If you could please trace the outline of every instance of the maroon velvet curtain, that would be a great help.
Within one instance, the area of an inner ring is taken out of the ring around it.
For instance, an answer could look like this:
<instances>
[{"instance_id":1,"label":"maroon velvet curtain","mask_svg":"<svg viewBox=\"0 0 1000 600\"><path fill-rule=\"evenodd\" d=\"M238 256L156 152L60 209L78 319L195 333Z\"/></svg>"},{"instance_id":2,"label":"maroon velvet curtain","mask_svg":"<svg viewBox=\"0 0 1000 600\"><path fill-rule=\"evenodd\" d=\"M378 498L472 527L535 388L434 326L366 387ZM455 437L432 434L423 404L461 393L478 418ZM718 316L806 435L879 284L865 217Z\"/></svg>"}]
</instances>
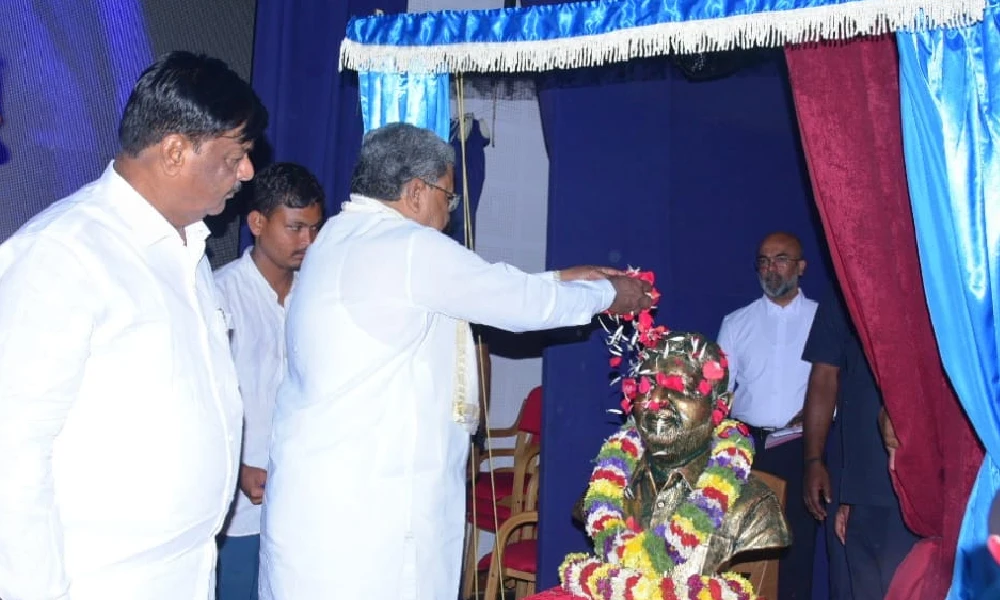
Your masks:
<instances>
[{"instance_id":1,"label":"maroon velvet curtain","mask_svg":"<svg viewBox=\"0 0 1000 600\"><path fill-rule=\"evenodd\" d=\"M937 600L944 598L951 580L957 537L969 492L983 457L981 448L943 372L925 301L906 182L900 125L897 54L893 36L788 48L786 57L803 146L818 207L838 279L901 442L893 480L908 526L923 538L896 572L888 599Z\"/></svg>"}]
</instances>

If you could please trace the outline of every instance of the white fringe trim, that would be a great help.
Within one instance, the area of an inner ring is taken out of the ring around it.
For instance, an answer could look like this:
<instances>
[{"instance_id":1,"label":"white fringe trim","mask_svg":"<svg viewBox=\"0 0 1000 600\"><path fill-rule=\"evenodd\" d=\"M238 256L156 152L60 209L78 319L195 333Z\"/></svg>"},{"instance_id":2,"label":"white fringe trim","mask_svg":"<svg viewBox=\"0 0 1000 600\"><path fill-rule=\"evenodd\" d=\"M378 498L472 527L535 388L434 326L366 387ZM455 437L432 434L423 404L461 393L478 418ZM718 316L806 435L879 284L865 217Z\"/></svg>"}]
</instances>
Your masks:
<instances>
[{"instance_id":1,"label":"white fringe trim","mask_svg":"<svg viewBox=\"0 0 1000 600\"><path fill-rule=\"evenodd\" d=\"M771 47L828 40L839 40L898 31L967 26L983 20L986 0L857 0L834 5L685 22L664 23L615 31L608 33L545 41L468 43L428 46L394 46L368 45L345 39L340 47L340 66L351 70L383 72L526 72L596 66L646 57L728 50L739 48Z\"/></svg>"}]
</instances>

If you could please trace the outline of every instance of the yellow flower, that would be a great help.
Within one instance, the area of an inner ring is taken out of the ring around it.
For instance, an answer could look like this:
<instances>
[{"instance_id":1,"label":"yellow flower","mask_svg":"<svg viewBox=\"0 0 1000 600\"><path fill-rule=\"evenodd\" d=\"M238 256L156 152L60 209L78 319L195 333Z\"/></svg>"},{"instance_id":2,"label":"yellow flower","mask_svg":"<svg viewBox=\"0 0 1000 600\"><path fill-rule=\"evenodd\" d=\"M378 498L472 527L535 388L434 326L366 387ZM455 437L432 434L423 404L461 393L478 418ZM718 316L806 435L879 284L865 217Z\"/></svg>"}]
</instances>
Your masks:
<instances>
[{"instance_id":1,"label":"yellow flower","mask_svg":"<svg viewBox=\"0 0 1000 600\"><path fill-rule=\"evenodd\" d=\"M699 481L698 487L712 487L717 489L731 499L735 497L737 490L726 480L716 475L710 474L703 474L701 479L705 481Z\"/></svg>"},{"instance_id":2,"label":"yellow flower","mask_svg":"<svg viewBox=\"0 0 1000 600\"><path fill-rule=\"evenodd\" d=\"M683 517L679 515L675 515L672 520L675 524L676 522L684 532L694 535L698 539L700 543L704 544L707 538L704 532L698 530L690 519Z\"/></svg>"},{"instance_id":3,"label":"yellow flower","mask_svg":"<svg viewBox=\"0 0 1000 600\"><path fill-rule=\"evenodd\" d=\"M591 482L590 493L601 494L617 499L623 498L623 487L603 479Z\"/></svg>"},{"instance_id":4,"label":"yellow flower","mask_svg":"<svg viewBox=\"0 0 1000 600\"><path fill-rule=\"evenodd\" d=\"M655 578L644 575L636 582L633 592L633 596L637 599L650 600L662 600L663 597L660 588L660 583L659 578Z\"/></svg>"},{"instance_id":5,"label":"yellow flower","mask_svg":"<svg viewBox=\"0 0 1000 600\"><path fill-rule=\"evenodd\" d=\"M634 537L628 540L625 544L622 559L622 565L645 573L649 573L653 572L653 566L650 557L643 547L643 541L646 535L645 531L643 534Z\"/></svg>"}]
</instances>

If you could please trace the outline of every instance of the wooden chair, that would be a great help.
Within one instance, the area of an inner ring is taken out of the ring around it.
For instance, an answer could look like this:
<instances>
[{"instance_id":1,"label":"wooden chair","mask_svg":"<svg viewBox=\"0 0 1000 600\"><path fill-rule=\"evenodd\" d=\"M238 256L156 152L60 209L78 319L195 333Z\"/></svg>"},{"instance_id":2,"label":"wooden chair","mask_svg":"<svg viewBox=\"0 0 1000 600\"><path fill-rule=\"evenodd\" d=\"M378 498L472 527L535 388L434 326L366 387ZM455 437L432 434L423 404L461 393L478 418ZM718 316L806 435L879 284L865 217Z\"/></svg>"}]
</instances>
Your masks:
<instances>
[{"instance_id":1,"label":"wooden chair","mask_svg":"<svg viewBox=\"0 0 1000 600\"><path fill-rule=\"evenodd\" d=\"M487 564L489 571L483 600L496 600L502 583L514 581L515 600L520 600L534 594L537 574L537 527L538 521L537 502L539 477L537 477L538 467L536 462L531 468L532 475L528 490L525 495L524 510L505 521L497 533L493 552L483 557L479 564L480 571Z\"/></svg>"},{"instance_id":2,"label":"wooden chair","mask_svg":"<svg viewBox=\"0 0 1000 600\"><path fill-rule=\"evenodd\" d=\"M761 599L772 600L778 600L778 586L779 560L776 556L772 558L764 558L736 562L728 569L745 575L751 582L757 594ZM776 495L783 511L786 504L786 481L776 476L762 471L753 471L754 475L769 488Z\"/></svg>"},{"instance_id":3,"label":"wooden chair","mask_svg":"<svg viewBox=\"0 0 1000 600\"><path fill-rule=\"evenodd\" d=\"M496 533L499 526L515 515L525 510L525 499L529 493L530 484L535 479L531 474L531 465L537 465L540 452L540 437L542 389L538 386L529 393L513 426L489 430L487 443L501 439L514 439L513 448L502 448L491 451L493 459L508 457L513 458L513 466L496 468L491 471L479 472L482 462L489 459L490 453L484 452L473 458L474 462L471 468L475 470L475 478L471 483L467 522L471 528L465 550L462 597L467 599L472 597L477 576L477 566L476 556L480 531Z\"/></svg>"}]
</instances>

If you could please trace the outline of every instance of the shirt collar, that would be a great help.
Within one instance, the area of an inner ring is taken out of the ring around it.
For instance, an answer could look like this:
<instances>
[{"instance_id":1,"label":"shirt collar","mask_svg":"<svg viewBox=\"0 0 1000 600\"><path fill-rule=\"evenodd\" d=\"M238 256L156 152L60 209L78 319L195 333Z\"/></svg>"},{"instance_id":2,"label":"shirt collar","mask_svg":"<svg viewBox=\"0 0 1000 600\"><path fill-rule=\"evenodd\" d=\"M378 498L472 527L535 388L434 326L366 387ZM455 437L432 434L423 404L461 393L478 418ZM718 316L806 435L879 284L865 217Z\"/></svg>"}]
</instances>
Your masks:
<instances>
[{"instance_id":1,"label":"shirt collar","mask_svg":"<svg viewBox=\"0 0 1000 600\"><path fill-rule=\"evenodd\" d=\"M768 314L797 314L806 298L803 291L800 287L790 303L782 307L771 300L766 294L761 296L766 308Z\"/></svg>"},{"instance_id":2,"label":"shirt collar","mask_svg":"<svg viewBox=\"0 0 1000 600\"><path fill-rule=\"evenodd\" d=\"M388 206L382 201L373 198L358 194L350 194L350 201L342 203L341 207L343 211L352 212L379 213L401 219L407 218L394 209Z\"/></svg>"},{"instance_id":3,"label":"shirt collar","mask_svg":"<svg viewBox=\"0 0 1000 600\"><path fill-rule=\"evenodd\" d=\"M297 272L293 273L293 278L292 285L286 297L284 306L279 304L277 294L269 282L267 281L254 261L251 254L254 246L252 245L245 249L240 259L240 268L246 272L249 278L262 288L264 292L271 301L273 305L283 308L288 305L290 299L294 291L297 278Z\"/></svg>"},{"instance_id":4,"label":"shirt collar","mask_svg":"<svg viewBox=\"0 0 1000 600\"><path fill-rule=\"evenodd\" d=\"M114 161L111 161L100 179L102 183L112 190L113 201L140 244L151 246L173 235L180 241L180 236L176 228L122 177L114 168ZM184 228L187 243L195 250L199 248L204 251L205 241L211 232L203 221L198 221Z\"/></svg>"}]
</instances>

